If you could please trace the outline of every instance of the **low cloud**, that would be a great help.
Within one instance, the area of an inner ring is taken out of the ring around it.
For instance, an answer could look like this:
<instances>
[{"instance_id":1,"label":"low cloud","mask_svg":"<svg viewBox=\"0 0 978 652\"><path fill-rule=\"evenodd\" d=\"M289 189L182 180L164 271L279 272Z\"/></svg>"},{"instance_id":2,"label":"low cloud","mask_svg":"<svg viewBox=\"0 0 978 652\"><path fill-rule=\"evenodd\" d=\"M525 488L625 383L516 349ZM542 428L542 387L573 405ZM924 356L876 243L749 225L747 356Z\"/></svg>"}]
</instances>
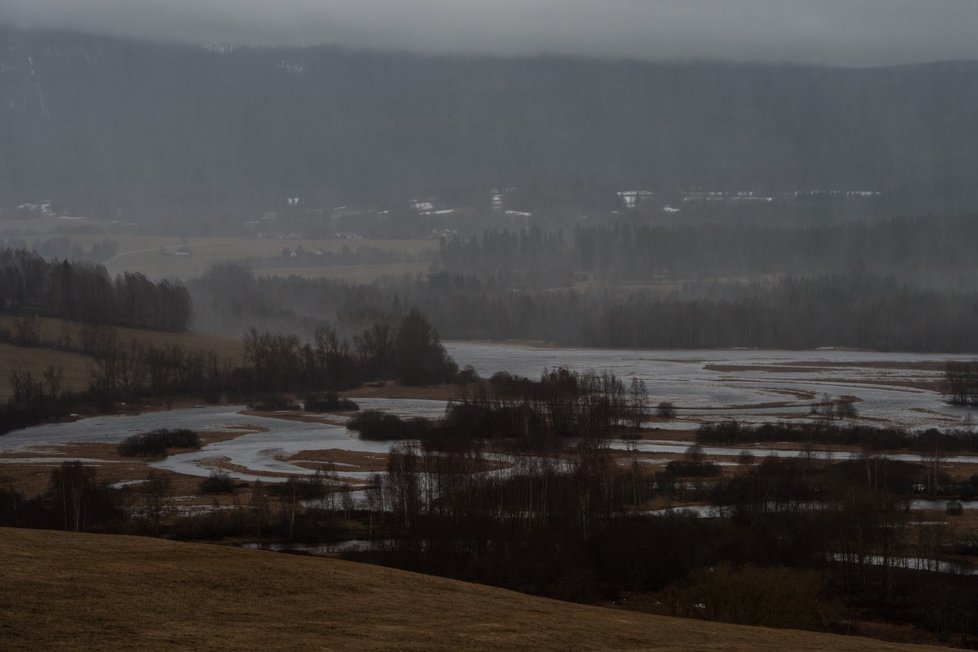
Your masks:
<instances>
[{"instance_id":1,"label":"low cloud","mask_svg":"<svg viewBox=\"0 0 978 652\"><path fill-rule=\"evenodd\" d=\"M464 0L222 0L8 0L0 5L0 22L28 28L67 29L124 36L195 42L264 45L330 44L359 48L390 49L437 53L465 53L510 56L542 53L663 60L686 59L817 63L860 66L956 59L978 59L978 3L974 0L501 0L474 2Z\"/></svg>"}]
</instances>

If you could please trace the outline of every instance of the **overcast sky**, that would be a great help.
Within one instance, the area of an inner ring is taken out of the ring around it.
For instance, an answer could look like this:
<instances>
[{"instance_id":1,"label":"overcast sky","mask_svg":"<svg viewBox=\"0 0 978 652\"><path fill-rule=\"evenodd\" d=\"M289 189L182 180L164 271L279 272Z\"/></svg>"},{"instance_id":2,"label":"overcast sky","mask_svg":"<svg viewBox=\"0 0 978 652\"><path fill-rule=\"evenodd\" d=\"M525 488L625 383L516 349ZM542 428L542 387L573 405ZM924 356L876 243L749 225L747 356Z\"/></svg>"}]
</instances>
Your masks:
<instances>
[{"instance_id":1,"label":"overcast sky","mask_svg":"<svg viewBox=\"0 0 978 652\"><path fill-rule=\"evenodd\" d=\"M330 44L357 47L416 51L516 55L543 53L659 59L683 58L823 63L845 65L876 65L954 59L978 59L978 0L304 0L0 0L0 22L26 27L63 28L107 34L198 42L267 45Z\"/></svg>"}]
</instances>

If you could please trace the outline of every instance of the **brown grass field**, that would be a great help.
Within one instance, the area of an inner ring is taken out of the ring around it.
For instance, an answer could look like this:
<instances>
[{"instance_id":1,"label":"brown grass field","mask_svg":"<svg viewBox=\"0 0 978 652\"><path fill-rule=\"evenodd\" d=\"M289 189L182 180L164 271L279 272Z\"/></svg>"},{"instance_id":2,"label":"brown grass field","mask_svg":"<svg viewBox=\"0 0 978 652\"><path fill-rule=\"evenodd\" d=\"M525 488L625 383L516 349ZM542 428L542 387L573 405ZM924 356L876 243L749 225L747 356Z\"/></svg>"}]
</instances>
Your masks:
<instances>
[{"instance_id":1,"label":"brown grass field","mask_svg":"<svg viewBox=\"0 0 978 652\"><path fill-rule=\"evenodd\" d=\"M59 351L43 347L22 347L6 343L0 343L0 401L6 401L11 393L7 377L8 370L15 369L26 370L38 375L50 365L63 367L65 374L65 389L79 391L87 387L91 377L92 358L82 354ZM243 352L243 344L240 339L206 333L191 332L177 333L117 327L112 327L117 333L120 341L125 347L131 342L152 346L176 345L191 351L217 353L219 357L239 360ZM76 347L79 342L79 323L55 318L42 318L41 335L42 342L51 343L63 339L66 332ZM14 330L15 317L8 315L0 315L0 329Z\"/></svg>"},{"instance_id":2,"label":"brown grass field","mask_svg":"<svg viewBox=\"0 0 978 652\"><path fill-rule=\"evenodd\" d=\"M176 344L186 349L196 351L213 351L224 357L240 355L243 349L242 342L236 338L201 332L172 332L112 326L108 327L116 330L120 341L125 344L132 340L142 344L152 344L158 346L166 344ZM41 339L45 342L56 341L67 332L71 335L73 343L78 344L80 323L51 317L41 317ZM16 317L9 315L0 315L0 328L13 329ZM24 350L38 351L38 348Z\"/></svg>"},{"instance_id":3,"label":"brown grass field","mask_svg":"<svg viewBox=\"0 0 978 652\"><path fill-rule=\"evenodd\" d=\"M352 283L369 283L385 277L424 274L429 270L429 264L422 262L350 265L311 267L296 267L266 268L254 270L257 276L275 276L286 277L294 275L310 279L325 278L346 281Z\"/></svg>"},{"instance_id":4,"label":"brown grass field","mask_svg":"<svg viewBox=\"0 0 978 652\"><path fill-rule=\"evenodd\" d=\"M6 343L0 343L0 402L4 402L10 398L11 390L7 377L10 370L30 371L36 378L50 365L64 368L64 381L66 389L79 390L85 388L88 384L91 376L89 371L92 359L84 355L39 348L21 347Z\"/></svg>"},{"instance_id":5,"label":"brown grass field","mask_svg":"<svg viewBox=\"0 0 978 652\"><path fill-rule=\"evenodd\" d=\"M937 649L884 643L876 640L679 619L559 602L494 588L343 561L142 538L0 528L3 576L0 591L0 648L5 650L100 649L153 650L309 649L372 650L544 649L567 650L766 650L831 651Z\"/></svg>"},{"instance_id":6,"label":"brown grass field","mask_svg":"<svg viewBox=\"0 0 978 652\"><path fill-rule=\"evenodd\" d=\"M119 254L104 264L111 275L125 271L140 272L151 278L171 278L186 279L201 275L214 264L249 257L278 257L286 246L292 249L300 245L307 250L342 251L345 247L354 252L365 245L400 253L415 254L438 250L438 239L386 240L351 240L347 239L291 240L222 237L195 237L185 238L164 236L122 235L69 235L72 241L86 248L108 237L119 243ZM191 256L176 256L171 254L184 247L191 252ZM304 275L312 275L310 269L327 270L339 269L331 267L304 268ZM316 273L316 277L331 275L326 273ZM387 265L354 267L392 267ZM391 268L386 274L395 273Z\"/></svg>"},{"instance_id":7,"label":"brown grass field","mask_svg":"<svg viewBox=\"0 0 978 652\"><path fill-rule=\"evenodd\" d=\"M201 275L214 264L249 257L278 257L285 247L293 249L300 245L308 251L322 250L337 253L345 248L354 252L365 246L398 253L414 255L438 251L439 239L425 238L387 240L375 239L261 239L237 237L185 237L116 233L97 220L62 220L55 217L25 220L0 220L0 238L11 233L29 243L65 236L73 243L87 249L107 238L119 243L118 255L104 263L110 275L126 271L140 272L153 279L166 278L186 279ZM326 266L295 269L294 273L304 276L344 278L356 282L364 282L387 275L425 271L427 263L405 263L402 270L400 264L384 265L354 265L352 271L340 266ZM185 247L191 252L190 256L171 255ZM77 233L79 227L95 228L95 233ZM288 273L287 268L267 272L279 275Z\"/></svg>"}]
</instances>

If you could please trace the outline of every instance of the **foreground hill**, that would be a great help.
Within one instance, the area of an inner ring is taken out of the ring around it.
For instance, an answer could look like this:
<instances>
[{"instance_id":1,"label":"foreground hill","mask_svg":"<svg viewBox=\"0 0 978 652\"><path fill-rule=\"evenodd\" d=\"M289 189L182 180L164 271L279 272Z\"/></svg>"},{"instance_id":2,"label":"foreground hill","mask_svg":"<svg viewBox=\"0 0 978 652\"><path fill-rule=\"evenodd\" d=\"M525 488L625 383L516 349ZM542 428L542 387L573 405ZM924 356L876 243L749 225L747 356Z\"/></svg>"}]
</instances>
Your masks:
<instances>
[{"instance_id":1,"label":"foreground hill","mask_svg":"<svg viewBox=\"0 0 978 652\"><path fill-rule=\"evenodd\" d=\"M332 559L305 558L208 545L176 543L153 539L0 528L0 548L3 552L3 589L0 593L0 647L6 650L72 649L413 649L497 648L723 650L895 650L912 648L865 639L746 627L661 617L558 602L498 589Z\"/></svg>"}]
</instances>

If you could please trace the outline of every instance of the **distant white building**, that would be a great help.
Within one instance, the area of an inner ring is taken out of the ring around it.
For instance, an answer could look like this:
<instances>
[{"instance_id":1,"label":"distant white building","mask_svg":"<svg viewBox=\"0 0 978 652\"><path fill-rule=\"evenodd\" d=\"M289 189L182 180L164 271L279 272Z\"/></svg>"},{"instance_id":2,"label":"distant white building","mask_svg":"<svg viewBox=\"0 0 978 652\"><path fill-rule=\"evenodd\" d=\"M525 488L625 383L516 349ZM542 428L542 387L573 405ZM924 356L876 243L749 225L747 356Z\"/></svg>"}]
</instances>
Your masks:
<instances>
[{"instance_id":1,"label":"distant white building","mask_svg":"<svg viewBox=\"0 0 978 652\"><path fill-rule=\"evenodd\" d=\"M616 193L626 208L633 209L639 204L652 199L655 196L653 192L646 190L628 190L624 191L619 191Z\"/></svg>"}]
</instances>

